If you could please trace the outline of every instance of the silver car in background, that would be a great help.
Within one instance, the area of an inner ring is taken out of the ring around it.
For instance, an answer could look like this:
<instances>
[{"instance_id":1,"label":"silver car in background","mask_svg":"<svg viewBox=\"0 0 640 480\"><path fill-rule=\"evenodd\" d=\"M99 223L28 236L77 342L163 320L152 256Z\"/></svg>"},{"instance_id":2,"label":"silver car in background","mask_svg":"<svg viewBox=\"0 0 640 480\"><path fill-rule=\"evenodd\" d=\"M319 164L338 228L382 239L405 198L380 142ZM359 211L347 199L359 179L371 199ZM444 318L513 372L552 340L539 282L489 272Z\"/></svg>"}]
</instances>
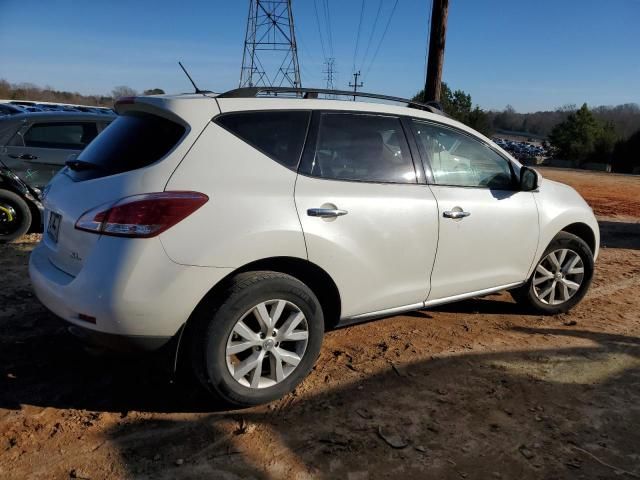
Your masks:
<instances>
[{"instance_id":1,"label":"silver car in background","mask_svg":"<svg viewBox=\"0 0 640 480\"><path fill-rule=\"evenodd\" d=\"M31 231L38 231L42 224L41 191L48 182L64 165L69 158L80 153L117 116L100 113L69 112L31 112L0 116L0 242L12 241Z\"/></svg>"}]
</instances>

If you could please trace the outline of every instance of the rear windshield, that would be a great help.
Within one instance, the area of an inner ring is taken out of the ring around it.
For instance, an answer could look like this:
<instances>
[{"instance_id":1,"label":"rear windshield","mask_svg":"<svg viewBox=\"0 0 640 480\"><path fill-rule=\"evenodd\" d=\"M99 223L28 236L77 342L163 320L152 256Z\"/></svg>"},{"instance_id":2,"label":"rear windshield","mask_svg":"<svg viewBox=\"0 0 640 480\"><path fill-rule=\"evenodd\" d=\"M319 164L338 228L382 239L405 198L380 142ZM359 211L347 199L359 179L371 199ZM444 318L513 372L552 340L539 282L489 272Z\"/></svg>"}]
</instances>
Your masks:
<instances>
[{"instance_id":1,"label":"rear windshield","mask_svg":"<svg viewBox=\"0 0 640 480\"><path fill-rule=\"evenodd\" d=\"M185 133L184 127L169 120L154 115L138 112L127 112L117 117L79 156L76 160L95 165L102 174L114 174L133 170L150 165L164 156L175 146Z\"/></svg>"}]
</instances>

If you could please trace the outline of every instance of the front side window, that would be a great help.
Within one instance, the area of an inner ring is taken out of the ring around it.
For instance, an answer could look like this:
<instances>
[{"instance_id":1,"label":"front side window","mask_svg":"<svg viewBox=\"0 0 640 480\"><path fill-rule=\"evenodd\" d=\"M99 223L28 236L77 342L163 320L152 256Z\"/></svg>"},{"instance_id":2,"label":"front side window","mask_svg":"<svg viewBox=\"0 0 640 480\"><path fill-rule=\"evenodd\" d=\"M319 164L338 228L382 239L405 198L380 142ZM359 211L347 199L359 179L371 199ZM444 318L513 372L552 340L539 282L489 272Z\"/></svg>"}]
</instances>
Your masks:
<instances>
[{"instance_id":1,"label":"front side window","mask_svg":"<svg viewBox=\"0 0 640 480\"><path fill-rule=\"evenodd\" d=\"M310 113L306 111L265 111L261 112L243 112L226 114L216 119L218 123L244 141L286 167L293 169L297 167L305 140Z\"/></svg>"},{"instance_id":2,"label":"front side window","mask_svg":"<svg viewBox=\"0 0 640 480\"><path fill-rule=\"evenodd\" d=\"M362 114L322 113L320 123L317 144L309 175L328 179L392 183L417 183L415 170L400 120L394 117Z\"/></svg>"},{"instance_id":3,"label":"front side window","mask_svg":"<svg viewBox=\"0 0 640 480\"><path fill-rule=\"evenodd\" d=\"M514 177L508 161L483 143L455 130L416 120L412 120L414 131L418 141L430 164L435 183L441 185L472 187L481 187L495 189L514 189Z\"/></svg>"},{"instance_id":4,"label":"front side window","mask_svg":"<svg viewBox=\"0 0 640 480\"><path fill-rule=\"evenodd\" d=\"M42 123L34 124L23 136L25 146L30 147L49 148L81 150L97 136L97 129L96 124L92 122L76 123L64 122L66 123Z\"/></svg>"}]
</instances>

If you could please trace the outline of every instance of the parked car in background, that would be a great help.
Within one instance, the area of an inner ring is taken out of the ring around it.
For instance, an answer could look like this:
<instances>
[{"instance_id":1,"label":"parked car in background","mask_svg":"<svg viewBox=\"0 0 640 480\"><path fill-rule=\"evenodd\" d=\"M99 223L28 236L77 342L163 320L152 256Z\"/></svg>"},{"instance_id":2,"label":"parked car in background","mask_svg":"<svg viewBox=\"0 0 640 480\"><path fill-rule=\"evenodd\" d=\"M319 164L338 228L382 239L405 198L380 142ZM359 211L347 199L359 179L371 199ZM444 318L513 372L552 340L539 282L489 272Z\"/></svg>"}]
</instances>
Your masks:
<instances>
[{"instance_id":1,"label":"parked car in background","mask_svg":"<svg viewBox=\"0 0 640 480\"><path fill-rule=\"evenodd\" d=\"M0 100L0 117L3 115L28 112L48 111L65 112L83 112L96 113L108 115L112 115L115 113L111 108L95 106L90 106L70 104L62 104L50 102L40 102L21 100Z\"/></svg>"},{"instance_id":2,"label":"parked car in background","mask_svg":"<svg viewBox=\"0 0 640 480\"><path fill-rule=\"evenodd\" d=\"M584 297L591 281L599 243L598 225L591 209L573 188L542 178L481 134L427 106L404 100L402 105L302 98L302 93L319 93L308 89L294 92L299 98L259 98L260 89L248 88L217 95L198 94L125 98L117 103L118 118L49 183L44 201L46 232L31 254L29 271L35 292L45 306L69 323L71 332L91 343L123 349L173 347L174 352L183 353L207 391L236 405L253 405L273 400L291 391L311 370L319 353L325 329L510 289L523 306L547 315L568 311Z\"/></svg>"},{"instance_id":3,"label":"parked car in background","mask_svg":"<svg viewBox=\"0 0 640 480\"><path fill-rule=\"evenodd\" d=\"M8 103L0 103L0 117L4 115L13 115L21 113L24 113L25 111L21 106Z\"/></svg>"},{"instance_id":4,"label":"parked car in background","mask_svg":"<svg viewBox=\"0 0 640 480\"><path fill-rule=\"evenodd\" d=\"M548 156L549 152L545 148L540 145L535 145L530 143L519 141L508 140L496 137L492 140L499 146L507 151L519 160L525 160L532 157L537 157Z\"/></svg>"},{"instance_id":5,"label":"parked car in background","mask_svg":"<svg viewBox=\"0 0 640 480\"><path fill-rule=\"evenodd\" d=\"M44 111L65 111L65 110L62 105L53 104L39 103L40 104L36 104L36 106Z\"/></svg>"},{"instance_id":6,"label":"parked car in background","mask_svg":"<svg viewBox=\"0 0 640 480\"><path fill-rule=\"evenodd\" d=\"M42 189L72 155L79 153L115 118L115 114L109 115L78 112L23 112L26 108L37 108L23 105L16 105L22 112L0 117L0 241L13 241L29 231L38 230L42 224L40 195ZM0 104L0 108L12 108L12 104Z\"/></svg>"}]
</instances>

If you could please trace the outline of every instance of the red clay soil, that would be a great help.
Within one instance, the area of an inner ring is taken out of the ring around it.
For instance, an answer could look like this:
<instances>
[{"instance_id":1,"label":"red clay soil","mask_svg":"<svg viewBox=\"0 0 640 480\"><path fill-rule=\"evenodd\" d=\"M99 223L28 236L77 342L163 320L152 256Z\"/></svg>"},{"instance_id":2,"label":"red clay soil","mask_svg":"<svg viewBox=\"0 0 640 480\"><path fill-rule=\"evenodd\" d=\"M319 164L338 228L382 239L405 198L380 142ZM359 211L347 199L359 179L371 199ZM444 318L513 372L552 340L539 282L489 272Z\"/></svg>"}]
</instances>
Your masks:
<instances>
[{"instance_id":1,"label":"red clay soil","mask_svg":"<svg viewBox=\"0 0 640 480\"><path fill-rule=\"evenodd\" d=\"M592 207L597 216L628 216L640 218L640 175L628 175L606 174L598 172L545 168L538 168L544 177L570 185L582 195Z\"/></svg>"}]
</instances>

